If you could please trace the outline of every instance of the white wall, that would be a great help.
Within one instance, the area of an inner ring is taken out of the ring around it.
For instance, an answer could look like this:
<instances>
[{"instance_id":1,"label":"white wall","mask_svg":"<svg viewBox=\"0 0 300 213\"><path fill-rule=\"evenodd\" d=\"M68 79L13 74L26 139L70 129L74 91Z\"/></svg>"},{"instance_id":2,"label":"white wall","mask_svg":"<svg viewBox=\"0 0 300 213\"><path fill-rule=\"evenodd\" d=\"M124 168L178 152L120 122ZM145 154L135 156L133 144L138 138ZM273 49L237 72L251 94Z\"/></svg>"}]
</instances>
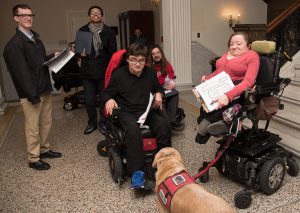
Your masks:
<instances>
[{"instance_id":1,"label":"white wall","mask_svg":"<svg viewBox=\"0 0 300 213\"><path fill-rule=\"evenodd\" d=\"M263 24L267 23L267 5L261 0L191 0L191 11L192 41L196 41L198 42L217 55L220 55L227 50L227 42L230 35L233 31L228 25L229 13L231 12L234 18L236 18L237 14L240 13L240 24ZM200 38L197 38L197 33L200 32Z\"/></svg>"}]
</instances>

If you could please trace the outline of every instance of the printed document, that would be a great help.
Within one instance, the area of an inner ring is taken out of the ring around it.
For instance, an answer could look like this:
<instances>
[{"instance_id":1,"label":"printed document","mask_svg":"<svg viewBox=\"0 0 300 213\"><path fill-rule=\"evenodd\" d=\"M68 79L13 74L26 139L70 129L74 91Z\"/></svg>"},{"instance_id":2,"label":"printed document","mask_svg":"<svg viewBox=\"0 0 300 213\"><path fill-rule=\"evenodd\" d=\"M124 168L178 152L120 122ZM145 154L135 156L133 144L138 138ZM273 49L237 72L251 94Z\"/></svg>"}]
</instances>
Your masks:
<instances>
[{"instance_id":1,"label":"printed document","mask_svg":"<svg viewBox=\"0 0 300 213\"><path fill-rule=\"evenodd\" d=\"M218 97L231 90L234 86L234 85L229 75L224 71L222 71L222 72L210 79L193 88L193 91L196 97L202 102L202 106L204 107L205 111L210 112L216 109L217 105L215 101Z\"/></svg>"},{"instance_id":2,"label":"printed document","mask_svg":"<svg viewBox=\"0 0 300 213\"><path fill-rule=\"evenodd\" d=\"M52 71L56 73L75 55L75 53L73 52L68 48L65 49L65 50L61 52L61 54L52 58L43 64L46 65L47 65Z\"/></svg>"},{"instance_id":3,"label":"printed document","mask_svg":"<svg viewBox=\"0 0 300 213\"><path fill-rule=\"evenodd\" d=\"M152 94L153 93L150 93L148 105L145 112L141 115L137 122L138 123L140 124L140 128L146 128L148 129L149 127L145 125L144 124L147 118L147 116L151 108L154 97Z\"/></svg>"}]
</instances>

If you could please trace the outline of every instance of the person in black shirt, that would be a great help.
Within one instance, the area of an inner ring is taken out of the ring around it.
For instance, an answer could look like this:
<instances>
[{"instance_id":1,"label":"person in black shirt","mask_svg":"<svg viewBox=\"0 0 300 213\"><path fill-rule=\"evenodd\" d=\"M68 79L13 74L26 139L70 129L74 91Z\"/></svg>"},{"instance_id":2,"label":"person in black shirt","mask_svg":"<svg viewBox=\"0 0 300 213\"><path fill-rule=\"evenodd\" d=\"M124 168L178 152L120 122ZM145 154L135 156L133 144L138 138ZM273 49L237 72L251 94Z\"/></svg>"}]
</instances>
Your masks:
<instances>
[{"instance_id":1,"label":"person in black shirt","mask_svg":"<svg viewBox=\"0 0 300 213\"><path fill-rule=\"evenodd\" d=\"M108 86L104 91L105 108L108 114L112 114L113 109L116 107L121 107L120 121L125 125L125 141L127 153L127 169L129 174L132 174L132 189L143 188L147 181L138 177L143 176L142 170L144 166L144 156L142 144L142 136L137 122L139 118L146 110L149 100L150 92L155 96L152 104L152 108L149 113L145 122L150 128L157 138L159 150L160 148L171 146L171 128L165 113L162 111L163 107L162 102L164 91L158 81L155 71L150 67L145 65L148 51L146 46L140 43L131 44L126 53L126 57L128 64L113 72ZM138 179L141 181L136 181Z\"/></svg>"}]
</instances>

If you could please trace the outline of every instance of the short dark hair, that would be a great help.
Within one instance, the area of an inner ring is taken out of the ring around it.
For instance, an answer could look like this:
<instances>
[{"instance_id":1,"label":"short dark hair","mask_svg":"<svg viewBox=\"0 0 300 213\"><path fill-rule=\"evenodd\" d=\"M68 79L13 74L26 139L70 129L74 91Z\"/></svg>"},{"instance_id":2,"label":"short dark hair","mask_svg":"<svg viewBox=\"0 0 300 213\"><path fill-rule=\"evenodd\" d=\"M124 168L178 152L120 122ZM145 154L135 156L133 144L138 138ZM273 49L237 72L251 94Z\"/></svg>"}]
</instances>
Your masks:
<instances>
[{"instance_id":1,"label":"short dark hair","mask_svg":"<svg viewBox=\"0 0 300 213\"><path fill-rule=\"evenodd\" d=\"M143 56L147 58L148 54L148 48L144 45L139 42L135 42L131 44L127 49L126 53L126 57L129 58L129 56L133 55L134 56L139 56L139 55Z\"/></svg>"},{"instance_id":2,"label":"short dark hair","mask_svg":"<svg viewBox=\"0 0 300 213\"><path fill-rule=\"evenodd\" d=\"M88 16L90 16L91 10L95 8L99 9L101 13L101 16L105 15L104 14L103 9L99 6L91 6L88 11Z\"/></svg>"},{"instance_id":3,"label":"short dark hair","mask_svg":"<svg viewBox=\"0 0 300 213\"><path fill-rule=\"evenodd\" d=\"M32 10L30 6L26 4L19 4L14 6L12 11L13 15L13 16L17 16L18 14L18 8L24 9L28 9Z\"/></svg>"},{"instance_id":4,"label":"short dark hair","mask_svg":"<svg viewBox=\"0 0 300 213\"><path fill-rule=\"evenodd\" d=\"M238 35L242 35L245 40L247 44L248 47L251 43L250 39L249 41L249 36L247 32L239 31L232 33L230 37L229 36L228 45L227 43L228 47L230 47L230 43L233 36Z\"/></svg>"}]
</instances>

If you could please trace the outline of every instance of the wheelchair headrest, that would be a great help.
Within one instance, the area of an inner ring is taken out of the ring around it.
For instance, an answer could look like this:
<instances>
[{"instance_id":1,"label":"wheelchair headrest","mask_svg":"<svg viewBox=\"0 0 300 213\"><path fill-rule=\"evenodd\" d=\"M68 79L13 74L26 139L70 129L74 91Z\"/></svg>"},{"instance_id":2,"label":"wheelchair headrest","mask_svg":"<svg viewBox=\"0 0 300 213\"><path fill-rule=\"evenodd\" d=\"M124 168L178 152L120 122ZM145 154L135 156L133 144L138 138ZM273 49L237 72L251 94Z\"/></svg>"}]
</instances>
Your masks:
<instances>
[{"instance_id":1,"label":"wheelchair headrest","mask_svg":"<svg viewBox=\"0 0 300 213\"><path fill-rule=\"evenodd\" d=\"M276 43L273 41L269 41L263 40L261 41L256 41L252 42L251 47L252 50L258 53L263 54L270 54L275 52L276 47Z\"/></svg>"}]
</instances>

